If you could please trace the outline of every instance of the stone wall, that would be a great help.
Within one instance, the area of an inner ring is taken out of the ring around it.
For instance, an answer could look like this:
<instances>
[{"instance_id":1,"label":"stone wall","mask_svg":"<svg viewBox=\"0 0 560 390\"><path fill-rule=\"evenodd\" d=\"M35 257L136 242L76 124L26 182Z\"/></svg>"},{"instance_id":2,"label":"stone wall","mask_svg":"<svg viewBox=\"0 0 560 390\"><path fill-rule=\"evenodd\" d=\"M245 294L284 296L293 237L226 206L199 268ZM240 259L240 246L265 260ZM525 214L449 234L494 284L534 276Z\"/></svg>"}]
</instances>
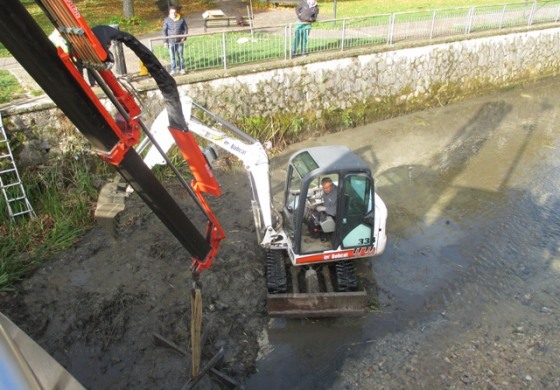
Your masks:
<instances>
[{"instance_id":1,"label":"stone wall","mask_svg":"<svg viewBox=\"0 0 560 390\"><path fill-rule=\"evenodd\" d=\"M277 68L225 77L202 80L179 86L181 95L188 95L208 109L228 119L235 119L241 117L264 117L281 112L287 112L297 115L312 112L319 116L323 110L334 108L347 109L360 102L373 98L390 96L406 99L428 93L438 93L431 89L434 85L451 84L465 85L473 82L500 86L520 82L529 78L538 78L556 75L560 67L560 27L542 30L521 32L426 46L384 51L316 62L287 67L287 62L278 63ZM73 147L68 141L71 137L61 138L60 134L72 127L50 102L16 107L3 112L9 130L29 132L32 127L36 138L42 138L38 144L45 149L45 139L48 150L68 149ZM144 119L147 124L164 107L159 90L149 89L142 92L146 101Z\"/></svg>"},{"instance_id":2,"label":"stone wall","mask_svg":"<svg viewBox=\"0 0 560 390\"><path fill-rule=\"evenodd\" d=\"M408 97L424 94L434 85L445 83L457 83L464 84L474 81L502 85L516 82L532 77L538 78L557 74L560 67L560 28L491 37L369 54L273 70L181 86L180 91L205 105L212 110L223 114L249 116L266 116L276 112L288 110L297 115L310 110L320 112L325 109L336 107L343 109L350 108L356 103L372 97L397 96L404 94Z\"/></svg>"}]
</instances>

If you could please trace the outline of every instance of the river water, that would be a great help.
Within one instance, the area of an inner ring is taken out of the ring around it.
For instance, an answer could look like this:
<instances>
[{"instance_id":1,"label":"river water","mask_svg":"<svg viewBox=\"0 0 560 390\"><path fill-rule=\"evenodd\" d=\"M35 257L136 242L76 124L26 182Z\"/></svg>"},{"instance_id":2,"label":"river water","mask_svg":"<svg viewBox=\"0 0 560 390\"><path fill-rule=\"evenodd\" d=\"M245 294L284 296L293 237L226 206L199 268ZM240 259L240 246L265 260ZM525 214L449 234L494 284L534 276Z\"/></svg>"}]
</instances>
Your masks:
<instances>
[{"instance_id":1,"label":"river water","mask_svg":"<svg viewBox=\"0 0 560 390\"><path fill-rule=\"evenodd\" d=\"M305 389L457 387L468 386L491 388L559 388L560 334L558 327L560 307L560 195L557 189L560 177L560 79L553 79L451 105L409 115L310 140L296 145L273 161L273 166L284 167L290 153L303 147L321 144L347 144L374 167L378 192L390 210L387 225L389 240L384 254L363 262L376 281L380 307L361 318L310 320L271 319L261 338L261 351L257 371L247 382L247 389ZM279 167L273 177L284 178Z\"/></svg>"}]
</instances>

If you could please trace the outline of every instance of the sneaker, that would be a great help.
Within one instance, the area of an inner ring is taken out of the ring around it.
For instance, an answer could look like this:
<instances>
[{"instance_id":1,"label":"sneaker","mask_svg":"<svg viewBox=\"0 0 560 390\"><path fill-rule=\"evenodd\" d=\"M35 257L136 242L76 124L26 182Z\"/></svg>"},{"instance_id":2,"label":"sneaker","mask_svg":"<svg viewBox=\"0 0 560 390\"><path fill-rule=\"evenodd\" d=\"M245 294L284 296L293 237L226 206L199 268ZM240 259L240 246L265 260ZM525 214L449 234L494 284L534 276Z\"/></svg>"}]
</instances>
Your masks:
<instances>
[{"instance_id":1,"label":"sneaker","mask_svg":"<svg viewBox=\"0 0 560 390\"><path fill-rule=\"evenodd\" d=\"M171 71L170 74L172 76L176 74L178 72L174 71Z\"/></svg>"},{"instance_id":2,"label":"sneaker","mask_svg":"<svg viewBox=\"0 0 560 390\"><path fill-rule=\"evenodd\" d=\"M182 69L182 71L181 69L179 73L182 75L185 75L186 73L186 71Z\"/></svg>"}]
</instances>

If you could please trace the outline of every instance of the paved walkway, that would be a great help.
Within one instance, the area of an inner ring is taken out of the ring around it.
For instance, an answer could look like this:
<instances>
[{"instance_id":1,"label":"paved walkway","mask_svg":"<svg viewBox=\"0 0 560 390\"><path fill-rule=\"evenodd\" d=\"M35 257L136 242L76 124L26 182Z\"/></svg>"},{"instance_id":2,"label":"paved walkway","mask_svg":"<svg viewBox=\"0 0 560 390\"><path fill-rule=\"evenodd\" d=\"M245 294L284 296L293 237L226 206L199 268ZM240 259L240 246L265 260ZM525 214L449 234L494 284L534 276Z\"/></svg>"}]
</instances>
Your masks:
<instances>
[{"instance_id":1,"label":"paved walkway","mask_svg":"<svg viewBox=\"0 0 560 390\"><path fill-rule=\"evenodd\" d=\"M254 19L253 23L254 27L260 27L284 25L295 21L294 9L274 9L266 11L254 11ZM20 64L12 57L0 58L0 69L9 70L20 82L24 88L30 90L39 88L35 82L30 78ZM221 9L227 16L234 17L238 15L246 16L250 13L246 3L238 0L215 0L216 9ZM186 14L186 18L189 29L189 34L204 34L204 20L202 16L203 11ZM134 53L125 47L124 52L126 60L127 73L133 74L139 72L139 62ZM148 47L150 38L161 37L161 32L158 31L138 38ZM214 28L207 30L209 32L231 31L235 27Z\"/></svg>"},{"instance_id":2,"label":"paved walkway","mask_svg":"<svg viewBox=\"0 0 560 390\"><path fill-rule=\"evenodd\" d=\"M294 9L283 8L262 11L254 10L254 27L261 27L283 25L296 21ZM33 79L32 79L18 62L12 57L0 58L0 69L8 70L18 79L23 88L29 91L41 89ZM227 16L234 17L238 15L246 16L250 13L247 4L239 0L215 0L216 7L213 9L221 9ZM186 14L185 16L189 29L189 34L200 34L204 33L204 20L202 16L203 11ZM124 52L127 69L127 74L135 74L139 72L139 60L132 51L124 46ZM161 36L161 32L157 31L156 32L137 38L148 47L149 45L149 39ZM213 28L207 32L231 31L235 28Z\"/></svg>"}]
</instances>

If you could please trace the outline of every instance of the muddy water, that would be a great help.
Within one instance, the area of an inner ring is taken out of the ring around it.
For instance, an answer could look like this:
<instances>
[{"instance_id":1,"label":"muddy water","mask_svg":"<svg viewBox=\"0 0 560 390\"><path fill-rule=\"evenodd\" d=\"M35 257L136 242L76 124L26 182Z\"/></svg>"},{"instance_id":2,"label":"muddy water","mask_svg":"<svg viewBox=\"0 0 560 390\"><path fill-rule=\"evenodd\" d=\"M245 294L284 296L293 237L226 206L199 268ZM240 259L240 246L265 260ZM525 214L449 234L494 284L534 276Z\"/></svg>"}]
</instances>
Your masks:
<instances>
[{"instance_id":1,"label":"muddy water","mask_svg":"<svg viewBox=\"0 0 560 390\"><path fill-rule=\"evenodd\" d=\"M247 389L367 388L458 387L473 385L478 388L555 388L559 387L560 333L557 328L560 309L560 195L557 189L560 177L560 79L532 85L374 124L299 144L273 162L281 168L292 150L312 145L340 143L348 145L373 166L377 180L377 191L387 204L389 240L385 254L363 262L378 284L379 309L357 319L297 320L272 319L262 335L258 372L247 381ZM278 168L273 177L282 178L284 173Z\"/></svg>"}]
</instances>

